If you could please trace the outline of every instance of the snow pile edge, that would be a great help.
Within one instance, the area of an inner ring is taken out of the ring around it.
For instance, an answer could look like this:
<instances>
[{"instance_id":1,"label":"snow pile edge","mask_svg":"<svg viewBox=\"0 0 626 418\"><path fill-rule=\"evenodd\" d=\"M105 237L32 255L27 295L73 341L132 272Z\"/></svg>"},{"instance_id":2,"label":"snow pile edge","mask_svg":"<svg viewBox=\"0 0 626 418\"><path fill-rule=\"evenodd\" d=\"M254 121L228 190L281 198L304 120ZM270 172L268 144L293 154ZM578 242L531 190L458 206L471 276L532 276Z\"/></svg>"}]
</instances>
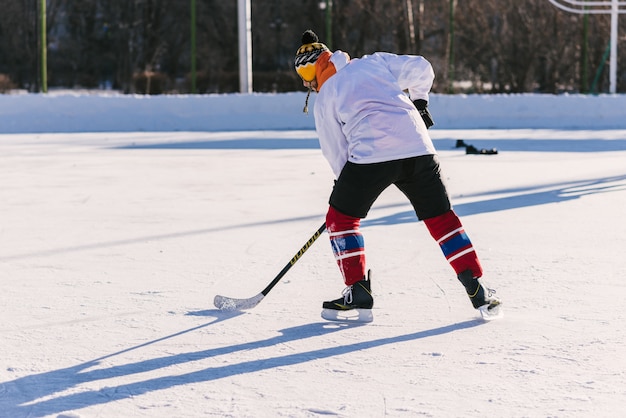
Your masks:
<instances>
[{"instance_id":1,"label":"snow pile edge","mask_svg":"<svg viewBox=\"0 0 626 418\"><path fill-rule=\"evenodd\" d=\"M314 129L314 116L303 112L306 93L299 92L271 94L267 93L207 95L174 95L150 96L111 94L65 93L0 95L0 133L182 131L212 131ZM622 129L626 128L626 95L551 95L529 94L505 95L444 95L432 94L430 100L430 107L438 129ZM312 95L310 109L315 99Z\"/></svg>"}]
</instances>

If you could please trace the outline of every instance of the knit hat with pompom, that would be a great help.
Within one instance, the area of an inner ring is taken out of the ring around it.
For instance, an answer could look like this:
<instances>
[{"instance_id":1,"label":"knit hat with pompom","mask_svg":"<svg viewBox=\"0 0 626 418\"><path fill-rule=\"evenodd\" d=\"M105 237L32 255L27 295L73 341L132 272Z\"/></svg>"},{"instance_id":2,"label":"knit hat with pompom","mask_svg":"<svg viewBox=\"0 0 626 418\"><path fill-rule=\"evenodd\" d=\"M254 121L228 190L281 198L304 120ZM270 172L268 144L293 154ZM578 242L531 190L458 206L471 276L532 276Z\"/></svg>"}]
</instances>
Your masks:
<instances>
[{"instance_id":1,"label":"knit hat with pompom","mask_svg":"<svg viewBox=\"0 0 626 418\"><path fill-rule=\"evenodd\" d=\"M330 52L328 48L325 44L319 42L318 36L311 30L306 30L302 36L302 46L297 50L295 58L295 70L304 81L309 82L314 80L316 76L316 69L315 64L319 57L326 51Z\"/></svg>"}]
</instances>

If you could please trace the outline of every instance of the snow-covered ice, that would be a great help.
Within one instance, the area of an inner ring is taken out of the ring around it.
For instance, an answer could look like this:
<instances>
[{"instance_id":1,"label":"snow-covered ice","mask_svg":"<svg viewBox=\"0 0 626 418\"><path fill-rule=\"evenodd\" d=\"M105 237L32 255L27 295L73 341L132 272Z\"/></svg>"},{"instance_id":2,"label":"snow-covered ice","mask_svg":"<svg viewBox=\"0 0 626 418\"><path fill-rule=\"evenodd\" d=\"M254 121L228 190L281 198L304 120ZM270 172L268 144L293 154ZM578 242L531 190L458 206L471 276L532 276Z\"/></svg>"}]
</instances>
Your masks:
<instances>
[{"instance_id":1,"label":"snow-covered ice","mask_svg":"<svg viewBox=\"0 0 626 418\"><path fill-rule=\"evenodd\" d=\"M338 297L344 287L324 233L259 305L246 312L223 312L213 307L213 296L253 297L267 285L323 222L333 177L318 148L314 130L238 130L236 116L229 131L186 131L180 127L152 132L90 132L90 120L74 121L75 131L63 133L63 117L55 128L49 120L46 132L0 134L0 309L0 417L417 417L612 417L622 415L626 397L626 320L626 125L602 130L592 124L578 129L448 129L441 125L431 130L454 204L481 257L487 281L504 301L505 318L487 323L480 320L439 249L399 192L390 188L382 195L363 224L369 267L373 270L374 322L366 325L329 323L320 318L321 301ZM458 138L479 148L498 148L499 155L467 155L454 145ZM453 118L445 109L432 108L435 121ZM544 116L557 110L550 102L542 109L533 108Z\"/></svg>"}]
</instances>

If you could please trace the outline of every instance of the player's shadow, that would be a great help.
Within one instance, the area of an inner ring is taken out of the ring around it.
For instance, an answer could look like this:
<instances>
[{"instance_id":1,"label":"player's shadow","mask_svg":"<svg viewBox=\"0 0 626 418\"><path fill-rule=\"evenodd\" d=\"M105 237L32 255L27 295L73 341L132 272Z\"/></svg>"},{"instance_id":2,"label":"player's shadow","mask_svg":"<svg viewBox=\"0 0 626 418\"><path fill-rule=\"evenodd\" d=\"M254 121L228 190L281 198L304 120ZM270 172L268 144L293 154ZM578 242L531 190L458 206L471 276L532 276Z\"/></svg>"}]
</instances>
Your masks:
<instances>
[{"instance_id":1,"label":"player's shadow","mask_svg":"<svg viewBox=\"0 0 626 418\"><path fill-rule=\"evenodd\" d=\"M454 210L458 215L463 216L508 210L567 201L577 199L583 196L595 194L622 191L626 190L626 175L564 183L556 185L542 186L527 188L500 190L476 195L480 200L466 203L454 204ZM362 226L392 225L408 223L417 221L415 213L412 209L407 211L403 211L392 215L363 220ZM508 195L504 197L489 198L491 195ZM465 195L467 199L475 196Z\"/></svg>"},{"instance_id":2,"label":"player's shadow","mask_svg":"<svg viewBox=\"0 0 626 418\"><path fill-rule=\"evenodd\" d=\"M313 323L280 330L280 334L267 339L198 351L183 353L103 368L99 368L101 361L211 325L238 314L225 314L214 310L190 313L197 316L214 315L216 319L206 324L67 368L22 377L2 384L4 391L11 394L8 401L0 401L0 406L9 416L16 417L24 416L41 417L129 398L182 385L204 382L281 367L286 367L372 348L431 337L477 326L483 323L477 319L408 334L317 349L285 355L271 357L263 356L254 360L238 362L225 362L220 366L210 367L184 374L172 375L167 370L157 377L116 385L108 381L106 387L65 394L60 393L84 384L110 379L154 371L199 360L262 348L325 335L364 324L324 323Z\"/></svg>"}]
</instances>

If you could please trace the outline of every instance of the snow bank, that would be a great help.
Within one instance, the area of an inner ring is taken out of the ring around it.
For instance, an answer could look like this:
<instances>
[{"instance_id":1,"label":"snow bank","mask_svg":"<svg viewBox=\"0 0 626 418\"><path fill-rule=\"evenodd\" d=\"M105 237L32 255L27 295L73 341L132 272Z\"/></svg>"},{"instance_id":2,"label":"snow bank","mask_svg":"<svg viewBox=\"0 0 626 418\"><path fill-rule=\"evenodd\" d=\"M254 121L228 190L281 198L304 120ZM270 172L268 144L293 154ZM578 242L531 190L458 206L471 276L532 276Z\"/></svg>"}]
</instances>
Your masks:
<instances>
[{"instance_id":1,"label":"snow bank","mask_svg":"<svg viewBox=\"0 0 626 418\"><path fill-rule=\"evenodd\" d=\"M275 94L181 95L171 96L140 96L136 95L65 93L0 95L0 133L87 132L186 131L314 129L314 115L302 113L306 94L302 92ZM626 95L605 95L597 96L575 95L438 95L432 94L430 107L438 129L549 128L572 129L626 129ZM311 96L310 108L316 98Z\"/></svg>"},{"instance_id":2,"label":"snow bank","mask_svg":"<svg viewBox=\"0 0 626 418\"><path fill-rule=\"evenodd\" d=\"M521 94L519 95L433 95L431 99L434 116L439 129L610 129L622 129L626 127L626 95L603 95L599 96L581 95L553 95Z\"/></svg>"}]
</instances>

